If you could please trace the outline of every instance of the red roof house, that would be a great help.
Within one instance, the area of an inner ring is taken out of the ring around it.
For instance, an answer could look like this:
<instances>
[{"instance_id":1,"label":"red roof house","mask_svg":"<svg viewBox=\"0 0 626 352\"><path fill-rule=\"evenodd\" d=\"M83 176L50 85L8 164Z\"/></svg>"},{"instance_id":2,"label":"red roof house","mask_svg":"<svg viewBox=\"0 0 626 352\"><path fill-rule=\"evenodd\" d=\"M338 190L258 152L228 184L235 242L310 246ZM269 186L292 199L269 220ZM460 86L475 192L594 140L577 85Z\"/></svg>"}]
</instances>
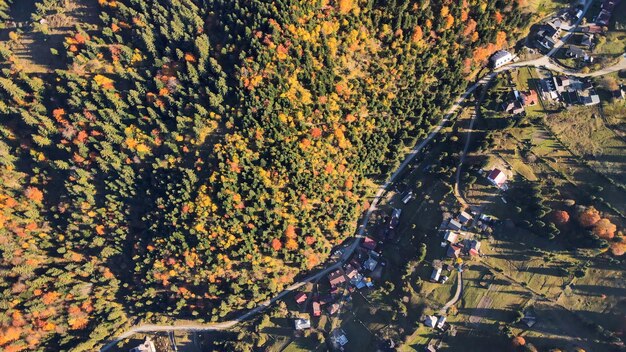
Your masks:
<instances>
[{"instance_id":1,"label":"red roof house","mask_svg":"<svg viewBox=\"0 0 626 352\"><path fill-rule=\"evenodd\" d=\"M473 240L472 242L471 240L469 254L472 256L479 256L480 246L481 248L481 242L476 240Z\"/></svg>"},{"instance_id":2,"label":"red roof house","mask_svg":"<svg viewBox=\"0 0 626 352\"><path fill-rule=\"evenodd\" d=\"M314 301L312 305L313 311L313 316L318 317L321 315L321 307L319 302L315 301Z\"/></svg>"},{"instance_id":3,"label":"red roof house","mask_svg":"<svg viewBox=\"0 0 626 352\"><path fill-rule=\"evenodd\" d=\"M506 181L507 179L506 175L500 170L496 168L491 171L488 176L489 181L491 182L498 187L502 187Z\"/></svg>"},{"instance_id":4,"label":"red roof house","mask_svg":"<svg viewBox=\"0 0 626 352\"><path fill-rule=\"evenodd\" d=\"M307 298L307 295L303 292L299 292L299 293L295 295L295 299L296 303L301 304L305 302Z\"/></svg>"},{"instance_id":5,"label":"red roof house","mask_svg":"<svg viewBox=\"0 0 626 352\"><path fill-rule=\"evenodd\" d=\"M342 270L337 270L328 275L329 282L332 287L336 287L346 281L346 279L344 275L341 271Z\"/></svg>"},{"instance_id":6,"label":"red roof house","mask_svg":"<svg viewBox=\"0 0 626 352\"><path fill-rule=\"evenodd\" d=\"M461 251L461 247L454 245L450 245L447 251L447 255L448 257L457 258L460 256Z\"/></svg>"},{"instance_id":7,"label":"red roof house","mask_svg":"<svg viewBox=\"0 0 626 352\"><path fill-rule=\"evenodd\" d=\"M375 240L370 237L366 236L363 241L362 243L362 247L367 248L365 249L373 250L375 249L377 244Z\"/></svg>"},{"instance_id":8,"label":"red roof house","mask_svg":"<svg viewBox=\"0 0 626 352\"><path fill-rule=\"evenodd\" d=\"M529 92L523 93L523 99L525 106L529 106L536 105L538 102L538 95L536 91L534 90L529 90Z\"/></svg>"}]
</instances>

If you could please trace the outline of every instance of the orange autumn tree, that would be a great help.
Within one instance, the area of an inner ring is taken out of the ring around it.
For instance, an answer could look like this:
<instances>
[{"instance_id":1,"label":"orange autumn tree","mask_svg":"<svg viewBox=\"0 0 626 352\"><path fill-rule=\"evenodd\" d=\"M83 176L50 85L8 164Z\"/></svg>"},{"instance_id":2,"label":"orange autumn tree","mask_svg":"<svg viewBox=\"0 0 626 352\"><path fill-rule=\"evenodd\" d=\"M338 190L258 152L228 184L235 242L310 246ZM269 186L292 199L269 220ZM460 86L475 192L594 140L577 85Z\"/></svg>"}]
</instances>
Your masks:
<instances>
[{"instance_id":1,"label":"orange autumn tree","mask_svg":"<svg viewBox=\"0 0 626 352\"><path fill-rule=\"evenodd\" d=\"M570 216L568 212L567 211L559 210L560 211L555 211L552 216L553 220L555 224L561 226L566 224L569 222Z\"/></svg>"},{"instance_id":2,"label":"orange autumn tree","mask_svg":"<svg viewBox=\"0 0 626 352\"><path fill-rule=\"evenodd\" d=\"M581 212L579 213L578 217L578 221L581 226L585 228L589 228L595 225L601 218L598 210L596 210L592 205Z\"/></svg>"},{"instance_id":3,"label":"orange autumn tree","mask_svg":"<svg viewBox=\"0 0 626 352\"><path fill-rule=\"evenodd\" d=\"M524 337L520 336L517 336L512 339L512 343L514 347L520 347L526 345L526 341L525 341Z\"/></svg>"},{"instance_id":4,"label":"orange autumn tree","mask_svg":"<svg viewBox=\"0 0 626 352\"><path fill-rule=\"evenodd\" d=\"M338 8L340 13L342 14L346 14L352 10L354 6L354 0L338 0Z\"/></svg>"},{"instance_id":5,"label":"orange autumn tree","mask_svg":"<svg viewBox=\"0 0 626 352\"><path fill-rule=\"evenodd\" d=\"M34 201L38 203L41 203L43 199L43 194L38 188L34 187L29 187L25 190L24 194L27 198Z\"/></svg>"},{"instance_id":6,"label":"orange autumn tree","mask_svg":"<svg viewBox=\"0 0 626 352\"><path fill-rule=\"evenodd\" d=\"M419 43L422 39L423 37L423 33L422 28L418 25L416 25L413 30L412 36L411 37L411 41L414 43Z\"/></svg>"},{"instance_id":7,"label":"orange autumn tree","mask_svg":"<svg viewBox=\"0 0 626 352\"><path fill-rule=\"evenodd\" d=\"M282 247L282 243L279 239L275 238L271 240L271 246L274 250L275 251L279 251Z\"/></svg>"},{"instance_id":8,"label":"orange autumn tree","mask_svg":"<svg viewBox=\"0 0 626 352\"><path fill-rule=\"evenodd\" d=\"M609 219L604 218L596 222L592 232L601 238L606 239L612 239L615 235L617 229L616 225L612 223Z\"/></svg>"},{"instance_id":9,"label":"orange autumn tree","mask_svg":"<svg viewBox=\"0 0 626 352\"><path fill-rule=\"evenodd\" d=\"M494 15L494 19L497 24L500 24L502 22L503 18L502 14L498 11L496 11Z\"/></svg>"},{"instance_id":10,"label":"orange autumn tree","mask_svg":"<svg viewBox=\"0 0 626 352\"><path fill-rule=\"evenodd\" d=\"M624 241L619 241L611 243L610 247L611 253L615 256L620 256L624 255L625 252L626 254L626 242Z\"/></svg>"},{"instance_id":11,"label":"orange autumn tree","mask_svg":"<svg viewBox=\"0 0 626 352\"><path fill-rule=\"evenodd\" d=\"M20 338L21 334L21 330L20 329L16 327L11 326L4 329L0 330L0 346L7 344L9 342L14 341Z\"/></svg>"}]
</instances>

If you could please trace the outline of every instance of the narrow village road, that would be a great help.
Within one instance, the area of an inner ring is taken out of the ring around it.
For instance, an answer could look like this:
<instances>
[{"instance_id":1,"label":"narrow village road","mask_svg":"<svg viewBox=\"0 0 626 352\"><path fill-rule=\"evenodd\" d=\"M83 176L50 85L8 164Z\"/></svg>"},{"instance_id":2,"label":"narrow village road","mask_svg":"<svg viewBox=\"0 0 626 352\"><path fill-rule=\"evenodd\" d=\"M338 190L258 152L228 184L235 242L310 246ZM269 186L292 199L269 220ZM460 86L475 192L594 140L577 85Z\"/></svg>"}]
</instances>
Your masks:
<instances>
[{"instance_id":1,"label":"narrow village road","mask_svg":"<svg viewBox=\"0 0 626 352\"><path fill-rule=\"evenodd\" d=\"M458 272L457 286L456 291L454 296L443 306L439 313L445 316L447 312L447 310L459 300L462 293L463 283L462 276L462 272Z\"/></svg>"},{"instance_id":2,"label":"narrow village road","mask_svg":"<svg viewBox=\"0 0 626 352\"><path fill-rule=\"evenodd\" d=\"M552 56L568 41L570 36L575 32L578 26L582 20L585 16L587 12L594 0L587 0L584 9L583 7L583 12L579 19L571 26L567 34L556 43L555 44L552 50L551 50L546 54L547 58Z\"/></svg>"},{"instance_id":3,"label":"narrow village road","mask_svg":"<svg viewBox=\"0 0 626 352\"><path fill-rule=\"evenodd\" d=\"M172 325L163 325L143 324L135 326L110 341L99 350L102 352L107 351L121 341L137 333L145 333L169 331L212 331L229 329L241 322L262 311L291 292L303 286L308 282L316 280L341 267L358 247L363 239L370 217L378 208L379 204L388 188L395 182L398 177L425 146L434 139L434 138L456 113L466 99L481 83L484 79L490 77L491 73L469 87L454 103L448 110L437 126L431 130L428 136L408 153L405 159L385 183L381 185L371 202L370 206L364 215L351 244L344 251L339 261L319 272L307 277L291 285L271 299L260 304L253 309L232 320L219 323Z\"/></svg>"},{"instance_id":4,"label":"narrow village road","mask_svg":"<svg viewBox=\"0 0 626 352\"><path fill-rule=\"evenodd\" d=\"M491 72L480 80L478 84L484 86L479 101L474 108L475 110L472 116L469 127L467 131L467 135L465 145L463 150L460 155L460 159L457 168L455 179L454 190L454 194L457 199L461 205L464 210L469 206L462 195L460 193L459 189L461 169L463 164L470 145L471 135L476 118L480 115L480 104L484 98L488 84L497 76L497 72Z\"/></svg>"},{"instance_id":5,"label":"narrow village road","mask_svg":"<svg viewBox=\"0 0 626 352\"><path fill-rule=\"evenodd\" d=\"M609 66L597 71L587 73L583 73L564 68L554 63L546 56L537 59L508 64L495 70L495 72L502 72L518 68L527 67L543 68L559 72L563 74L579 77L595 77L622 70L626 70L626 58L622 55L617 63L611 66Z\"/></svg>"}]
</instances>

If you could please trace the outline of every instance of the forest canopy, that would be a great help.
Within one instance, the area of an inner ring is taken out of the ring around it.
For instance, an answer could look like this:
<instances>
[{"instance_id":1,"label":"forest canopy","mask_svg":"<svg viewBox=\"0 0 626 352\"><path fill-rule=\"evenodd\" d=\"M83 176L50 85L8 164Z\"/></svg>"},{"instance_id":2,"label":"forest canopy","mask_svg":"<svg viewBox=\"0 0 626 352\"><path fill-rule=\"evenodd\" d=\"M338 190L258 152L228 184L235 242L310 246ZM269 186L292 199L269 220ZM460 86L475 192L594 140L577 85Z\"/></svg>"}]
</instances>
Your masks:
<instances>
[{"instance_id":1,"label":"forest canopy","mask_svg":"<svg viewBox=\"0 0 626 352\"><path fill-rule=\"evenodd\" d=\"M524 18L517 1L289 0L100 0L99 30L87 30L79 23L59 50L67 67L44 74L29 74L16 65L10 45L0 46L0 232L1 274L0 348L6 351L57 349L91 350L136 318L184 317L216 322L239 310L253 307L292 282L297 274L325 262L332 248L354 233L358 217L367 205L367 181L386 178L406 147L414 144L441 118L442 112L467 85L467 76L484 65L489 55L512 40ZM6 12L0 1L0 19Z\"/></svg>"}]
</instances>

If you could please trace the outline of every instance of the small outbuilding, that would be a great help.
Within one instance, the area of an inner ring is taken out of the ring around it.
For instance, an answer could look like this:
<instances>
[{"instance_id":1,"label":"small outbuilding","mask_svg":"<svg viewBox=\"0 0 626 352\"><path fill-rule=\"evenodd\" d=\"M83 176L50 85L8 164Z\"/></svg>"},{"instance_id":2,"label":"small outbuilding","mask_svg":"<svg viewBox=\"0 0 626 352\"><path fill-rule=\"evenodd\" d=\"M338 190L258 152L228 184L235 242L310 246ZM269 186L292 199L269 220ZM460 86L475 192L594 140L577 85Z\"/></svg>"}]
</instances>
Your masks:
<instances>
[{"instance_id":1,"label":"small outbuilding","mask_svg":"<svg viewBox=\"0 0 626 352\"><path fill-rule=\"evenodd\" d=\"M436 267L438 268L434 268L432 273L431 274L430 280L433 282L438 282L442 271L442 268L440 267Z\"/></svg>"},{"instance_id":2,"label":"small outbuilding","mask_svg":"<svg viewBox=\"0 0 626 352\"><path fill-rule=\"evenodd\" d=\"M437 323L436 327L439 329L443 329L444 326L446 321L446 317L442 315L443 316L439 316L438 320L437 318Z\"/></svg>"},{"instance_id":3,"label":"small outbuilding","mask_svg":"<svg viewBox=\"0 0 626 352\"><path fill-rule=\"evenodd\" d=\"M295 295L295 300L297 304L301 304L305 302L307 298L307 296L304 292L300 292Z\"/></svg>"},{"instance_id":4,"label":"small outbuilding","mask_svg":"<svg viewBox=\"0 0 626 352\"><path fill-rule=\"evenodd\" d=\"M311 328L311 323L309 319L299 318L298 318L294 320L295 329L298 330L303 330Z\"/></svg>"}]
</instances>

